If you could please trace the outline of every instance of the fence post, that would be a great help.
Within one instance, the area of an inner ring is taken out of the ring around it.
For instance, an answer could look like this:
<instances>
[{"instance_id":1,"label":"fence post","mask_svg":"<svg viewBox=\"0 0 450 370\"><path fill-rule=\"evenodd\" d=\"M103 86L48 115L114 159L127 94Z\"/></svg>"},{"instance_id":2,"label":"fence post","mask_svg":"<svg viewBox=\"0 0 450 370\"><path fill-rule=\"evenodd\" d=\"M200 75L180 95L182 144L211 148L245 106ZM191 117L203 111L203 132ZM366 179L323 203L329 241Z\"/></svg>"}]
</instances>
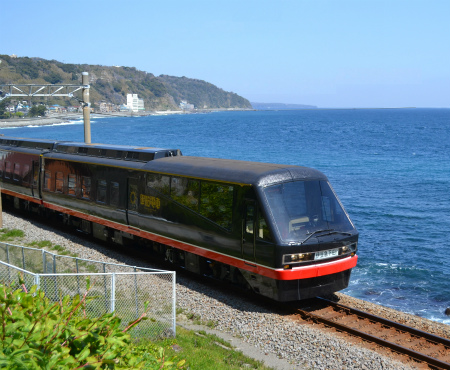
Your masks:
<instances>
[{"instance_id":1,"label":"fence post","mask_svg":"<svg viewBox=\"0 0 450 370\"><path fill-rule=\"evenodd\" d=\"M111 290L111 302L110 311L112 314L115 310L115 277L116 277L115 273L112 273Z\"/></svg>"},{"instance_id":2,"label":"fence post","mask_svg":"<svg viewBox=\"0 0 450 370\"><path fill-rule=\"evenodd\" d=\"M35 276L35 285L38 287L36 288L40 290L40 276L41 275L37 274Z\"/></svg>"},{"instance_id":3,"label":"fence post","mask_svg":"<svg viewBox=\"0 0 450 370\"><path fill-rule=\"evenodd\" d=\"M81 298L80 285L79 277L78 273L79 275L78 259L78 258L75 259L76 265L77 281L77 283L78 293Z\"/></svg>"},{"instance_id":4,"label":"fence post","mask_svg":"<svg viewBox=\"0 0 450 370\"><path fill-rule=\"evenodd\" d=\"M139 307L138 294L137 277L137 270L135 266L134 269L134 274L135 298L136 314L136 318L139 318Z\"/></svg>"},{"instance_id":5,"label":"fence post","mask_svg":"<svg viewBox=\"0 0 450 370\"><path fill-rule=\"evenodd\" d=\"M173 332L174 337L176 337L176 273L174 270L172 273L172 288L173 286L172 293L172 306Z\"/></svg>"}]
</instances>

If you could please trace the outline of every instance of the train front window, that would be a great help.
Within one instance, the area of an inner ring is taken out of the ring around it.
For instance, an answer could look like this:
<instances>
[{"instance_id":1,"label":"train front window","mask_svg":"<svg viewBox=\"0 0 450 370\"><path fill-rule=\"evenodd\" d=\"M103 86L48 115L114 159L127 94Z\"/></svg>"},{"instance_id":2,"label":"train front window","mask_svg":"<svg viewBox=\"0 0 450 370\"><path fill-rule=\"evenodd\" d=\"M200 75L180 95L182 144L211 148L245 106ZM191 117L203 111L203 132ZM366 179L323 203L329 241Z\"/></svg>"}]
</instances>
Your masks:
<instances>
[{"instance_id":1,"label":"train front window","mask_svg":"<svg viewBox=\"0 0 450 370\"><path fill-rule=\"evenodd\" d=\"M275 225L283 242L301 242L312 233L318 230L331 229L335 231L344 232L352 231L354 228L348 216L327 181L295 181L271 186L265 188L264 193L268 201Z\"/></svg>"}]
</instances>

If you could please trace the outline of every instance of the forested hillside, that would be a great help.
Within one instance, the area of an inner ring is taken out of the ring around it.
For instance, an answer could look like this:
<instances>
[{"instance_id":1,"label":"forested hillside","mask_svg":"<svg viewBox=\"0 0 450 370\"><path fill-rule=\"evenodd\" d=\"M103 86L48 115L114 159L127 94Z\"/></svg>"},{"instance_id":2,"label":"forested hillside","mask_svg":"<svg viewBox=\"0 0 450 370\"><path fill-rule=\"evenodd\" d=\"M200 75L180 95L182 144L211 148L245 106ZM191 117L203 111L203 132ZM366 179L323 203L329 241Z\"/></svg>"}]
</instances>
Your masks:
<instances>
[{"instance_id":1,"label":"forested hillside","mask_svg":"<svg viewBox=\"0 0 450 370\"><path fill-rule=\"evenodd\" d=\"M193 104L198 109L243 108L251 108L250 101L234 93L225 91L210 83L201 80L163 75L157 77L151 73L138 70L133 67L107 66L80 64L69 64L37 58L20 57L16 58L5 55L0 55L0 84L58 84L62 83L71 84L81 84L81 72L88 72L90 77L90 100L94 103L104 101L117 105L126 104L126 95L130 93L137 94L144 100L146 110L171 110L178 109L180 101L185 101L189 104ZM60 104L72 105L76 102L61 98L54 101Z\"/></svg>"}]
</instances>

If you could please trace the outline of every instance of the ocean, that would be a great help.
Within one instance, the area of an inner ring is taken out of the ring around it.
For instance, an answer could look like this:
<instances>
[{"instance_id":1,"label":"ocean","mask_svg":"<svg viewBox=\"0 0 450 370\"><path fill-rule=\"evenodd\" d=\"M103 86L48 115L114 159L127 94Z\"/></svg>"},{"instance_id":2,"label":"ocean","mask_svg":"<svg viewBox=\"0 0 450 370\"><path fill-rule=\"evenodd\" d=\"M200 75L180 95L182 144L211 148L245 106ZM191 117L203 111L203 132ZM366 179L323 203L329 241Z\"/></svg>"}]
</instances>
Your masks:
<instances>
[{"instance_id":1,"label":"ocean","mask_svg":"<svg viewBox=\"0 0 450 370\"><path fill-rule=\"evenodd\" d=\"M353 270L349 287L343 292L351 296L450 325L450 317L443 313L450 303L450 109L321 109L317 110L216 112L204 114L195 114L137 117L91 117L92 142L99 143L178 148L186 155L212 157L300 165L316 168L326 174L360 233L358 266ZM84 142L83 121L59 125L0 129L0 133L11 136L78 141Z\"/></svg>"}]
</instances>

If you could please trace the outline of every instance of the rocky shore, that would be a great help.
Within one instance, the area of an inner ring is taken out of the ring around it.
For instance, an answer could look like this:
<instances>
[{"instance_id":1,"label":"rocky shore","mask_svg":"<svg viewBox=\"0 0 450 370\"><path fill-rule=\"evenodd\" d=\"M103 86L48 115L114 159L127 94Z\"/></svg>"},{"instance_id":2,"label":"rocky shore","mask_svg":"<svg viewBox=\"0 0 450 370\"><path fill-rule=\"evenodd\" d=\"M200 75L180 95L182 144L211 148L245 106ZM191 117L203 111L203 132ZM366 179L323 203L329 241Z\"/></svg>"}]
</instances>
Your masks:
<instances>
[{"instance_id":1,"label":"rocky shore","mask_svg":"<svg viewBox=\"0 0 450 370\"><path fill-rule=\"evenodd\" d=\"M416 368L414 364L405 364L356 343L351 343L332 332L322 330L309 325L299 325L286 316L274 312L249 300L236 300L234 295L212 289L195 280L177 276L177 306L182 309L184 314L177 319L183 323L187 323L186 313L193 315L203 322L215 322L215 332L234 337L233 346L243 342L257 360L264 360L270 357L281 360L269 363L276 369L408 369ZM65 233L34 221L25 220L7 212L3 212L3 228L23 230L26 235L19 243L24 244L34 241L48 240L83 258L139 266L143 265L142 261L109 249L73 235ZM411 326L450 338L450 326L434 322L346 296L338 293L341 302Z\"/></svg>"}]
</instances>

